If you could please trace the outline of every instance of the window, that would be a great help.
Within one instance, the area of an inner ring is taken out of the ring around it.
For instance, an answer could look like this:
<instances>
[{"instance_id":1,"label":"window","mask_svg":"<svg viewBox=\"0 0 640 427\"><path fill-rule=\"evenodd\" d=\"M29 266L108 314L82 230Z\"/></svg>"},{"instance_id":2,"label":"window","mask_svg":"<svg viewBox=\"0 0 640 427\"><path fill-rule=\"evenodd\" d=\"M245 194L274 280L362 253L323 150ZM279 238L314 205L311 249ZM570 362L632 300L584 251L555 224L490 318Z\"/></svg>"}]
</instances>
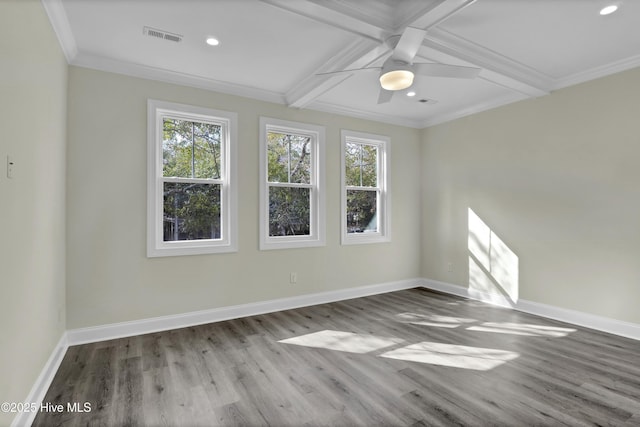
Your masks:
<instances>
[{"instance_id":1,"label":"window","mask_svg":"<svg viewBox=\"0 0 640 427\"><path fill-rule=\"evenodd\" d=\"M260 249L271 249L322 246L325 242L324 219L324 127L260 117L260 177L261 181L260 204Z\"/></svg>"},{"instance_id":2,"label":"window","mask_svg":"<svg viewBox=\"0 0 640 427\"><path fill-rule=\"evenodd\" d=\"M233 113L159 101L148 100L148 231L147 256L151 257L230 252L237 251L235 155L237 114Z\"/></svg>"},{"instance_id":3,"label":"window","mask_svg":"<svg viewBox=\"0 0 640 427\"><path fill-rule=\"evenodd\" d=\"M388 186L389 138L381 136L343 130L341 134L342 158L341 166L342 174L342 244L353 244L390 241L389 219L390 205Z\"/></svg>"}]
</instances>

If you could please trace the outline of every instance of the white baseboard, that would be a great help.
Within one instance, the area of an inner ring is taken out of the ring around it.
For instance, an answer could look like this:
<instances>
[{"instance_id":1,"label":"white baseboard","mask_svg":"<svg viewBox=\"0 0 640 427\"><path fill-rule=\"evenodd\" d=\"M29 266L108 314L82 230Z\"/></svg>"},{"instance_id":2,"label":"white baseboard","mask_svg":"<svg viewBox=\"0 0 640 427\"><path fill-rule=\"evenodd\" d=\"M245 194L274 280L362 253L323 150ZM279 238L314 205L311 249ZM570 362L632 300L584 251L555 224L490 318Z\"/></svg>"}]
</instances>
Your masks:
<instances>
[{"instance_id":1,"label":"white baseboard","mask_svg":"<svg viewBox=\"0 0 640 427\"><path fill-rule=\"evenodd\" d=\"M637 340L640 340L640 324L632 323L572 310L525 300L520 299L515 305L504 298L492 294L479 292L460 286L444 282L428 279L423 279L423 287L434 290L509 308L528 313L564 322Z\"/></svg>"},{"instance_id":2,"label":"white baseboard","mask_svg":"<svg viewBox=\"0 0 640 427\"><path fill-rule=\"evenodd\" d=\"M51 384L69 346L173 329L261 314L344 300L422 286L422 279L410 279L406 280L298 296L194 312L86 328L67 330L61 337L46 363L24 402L34 403L39 406L42 402ZM38 412L19 412L11 424L11 427L31 426Z\"/></svg>"},{"instance_id":3,"label":"white baseboard","mask_svg":"<svg viewBox=\"0 0 640 427\"><path fill-rule=\"evenodd\" d=\"M68 345L66 331L61 337L44 366L41 372L25 400L22 402L34 403L39 407L43 400L67 351ZM18 412L10 427L17 427L30 426L33 422L38 412Z\"/></svg>"},{"instance_id":4,"label":"white baseboard","mask_svg":"<svg viewBox=\"0 0 640 427\"><path fill-rule=\"evenodd\" d=\"M471 298L468 292L467 288L457 285L451 284L446 282L438 281L430 279L423 279L422 287L429 289L438 291L466 298Z\"/></svg>"},{"instance_id":5,"label":"white baseboard","mask_svg":"<svg viewBox=\"0 0 640 427\"><path fill-rule=\"evenodd\" d=\"M56 373L69 346L173 329L209 323L332 302L418 287L422 287L458 296L512 308L516 310L601 331L633 339L640 340L640 325L520 299L516 304L509 303L500 298L496 300L493 295L470 291L466 287L424 278L398 281L278 299L180 314L105 325L94 327L68 330L63 334L46 363L25 401L40 405ZM14 419L10 427L30 426L36 417L36 412L21 412Z\"/></svg>"},{"instance_id":6,"label":"white baseboard","mask_svg":"<svg viewBox=\"0 0 640 427\"><path fill-rule=\"evenodd\" d=\"M632 323L572 310L524 300L519 300L515 309L521 311L589 328L637 340L640 340L640 324Z\"/></svg>"},{"instance_id":7,"label":"white baseboard","mask_svg":"<svg viewBox=\"0 0 640 427\"><path fill-rule=\"evenodd\" d=\"M344 300L422 286L422 279L410 279L399 281L311 294L259 302L172 315L104 325L92 327L67 330L67 341L69 345L75 345L162 331L233 319L243 317Z\"/></svg>"}]
</instances>

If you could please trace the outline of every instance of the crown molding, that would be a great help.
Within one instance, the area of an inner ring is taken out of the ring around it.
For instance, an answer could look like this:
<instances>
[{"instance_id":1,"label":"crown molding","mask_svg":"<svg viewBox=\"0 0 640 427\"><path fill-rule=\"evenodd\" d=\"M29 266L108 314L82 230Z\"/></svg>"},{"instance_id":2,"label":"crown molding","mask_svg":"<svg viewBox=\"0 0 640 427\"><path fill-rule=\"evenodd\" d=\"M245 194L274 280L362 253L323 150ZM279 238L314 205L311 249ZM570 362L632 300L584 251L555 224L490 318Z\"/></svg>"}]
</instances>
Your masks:
<instances>
[{"instance_id":1,"label":"crown molding","mask_svg":"<svg viewBox=\"0 0 640 427\"><path fill-rule=\"evenodd\" d=\"M158 68L91 55L80 53L71 65L147 79L197 88L279 104L285 104L285 99L282 94L262 89L235 84L185 73L181 73Z\"/></svg>"},{"instance_id":2,"label":"crown molding","mask_svg":"<svg viewBox=\"0 0 640 427\"><path fill-rule=\"evenodd\" d=\"M560 78L556 80L553 85L553 91L574 85L621 72L640 66L640 54L602 66L593 68Z\"/></svg>"},{"instance_id":3,"label":"crown molding","mask_svg":"<svg viewBox=\"0 0 640 427\"><path fill-rule=\"evenodd\" d=\"M191 87L278 104L287 105L285 96L281 94L256 88L233 84L184 73L173 72L162 69L135 64L92 55L79 54L71 65L140 78ZM462 117L524 99L527 97L516 94L472 105L463 110L450 113L446 113L420 120L392 116L315 100L303 107L307 109L412 128L420 129L453 120Z\"/></svg>"},{"instance_id":4,"label":"crown molding","mask_svg":"<svg viewBox=\"0 0 640 427\"><path fill-rule=\"evenodd\" d=\"M70 63L75 59L78 53L77 45L74 37L64 8L62 4L61 0L40 0L59 42L67 62Z\"/></svg>"},{"instance_id":5,"label":"crown molding","mask_svg":"<svg viewBox=\"0 0 640 427\"><path fill-rule=\"evenodd\" d=\"M471 105L464 109L447 112L432 116L420 122L419 127L421 128L425 128L451 121L485 111L500 107L509 104L527 99L529 97L525 95L517 93L513 93L497 98L492 98L486 101Z\"/></svg>"},{"instance_id":6,"label":"crown molding","mask_svg":"<svg viewBox=\"0 0 640 427\"><path fill-rule=\"evenodd\" d=\"M498 98L493 98L470 105L461 110L438 113L420 119L392 116L320 101L319 97L352 76L348 73L328 76L319 76L315 74L349 68L364 68L383 58L391 49L381 41L391 33L379 24L384 8L377 9L376 16L367 17L356 13L341 13L340 0L335 0L331 3L317 1L261 0L265 3L309 18L360 36L326 61L312 74L300 81L284 94L253 87L207 78L202 76L178 72L87 54L80 51L72 31L62 0L40 0L58 40L67 62L71 65L191 87L299 108L303 108L413 128L424 128L529 98L543 96L552 91L620 72L640 66L640 54L602 66L593 68L559 78L552 77L528 66L440 28L438 24L460 9L472 4L475 0L443 0L429 6L422 6L409 25L429 28L422 47L423 54L430 48L436 62L449 58L483 68L478 78L508 90L508 94ZM403 13L408 13L408 2Z\"/></svg>"},{"instance_id":7,"label":"crown molding","mask_svg":"<svg viewBox=\"0 0 640 427\"><path fill-rule=\"evenodd\" d=\"M377 113L320 101L316 101L304 108L312 110L319 111L351 117L401 126L419 129L423 127L421 121L402 117L393 116L389 116L385 114Z\"/></svg>"},{"instance_id":8,"label":"crown molding","mask_svg":"<svg viewBox=\"0 0 640 427\"><path fill-rule=\"evenodd\" d=\"M162 69L135 64L92 55L79 54L71 65L129 76L202 89L237 96L279 104L288 105L286 97L278 93L216 80L184 73L173 72ZM315 100L310 101L303 107L313 110L401 126L420 129L453 120L527 98L526 96L515 94L497 99L493 99L469 106L463 110L436 115L423 120L418 120L392 116ZM339 84L342 80L334 84Z\"/></svg>"}]
</instances>

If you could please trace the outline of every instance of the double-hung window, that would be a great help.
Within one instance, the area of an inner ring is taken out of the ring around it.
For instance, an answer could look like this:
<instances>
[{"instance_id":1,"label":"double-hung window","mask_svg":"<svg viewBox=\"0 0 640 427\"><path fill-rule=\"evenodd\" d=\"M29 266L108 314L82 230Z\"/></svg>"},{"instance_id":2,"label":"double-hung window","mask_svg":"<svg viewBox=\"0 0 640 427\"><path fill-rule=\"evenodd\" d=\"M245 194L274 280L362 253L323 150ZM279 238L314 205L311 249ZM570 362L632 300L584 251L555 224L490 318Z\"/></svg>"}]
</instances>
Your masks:
<instances>
[{"instance_id":1,"label":"double-hung window","mask_svg":"<svg viewBox=\"0 0 640 427\"><path fill-rule=\"evenodd\" d=\"M237 251L237 228L236 221L237 199L235 164L237 114L233 113L179 104L148 100L148 226L147 253L148 257L230 252Z\"/></svg>"},{"instance_id":2,"label":"double-hung window","mask_svg":"<svg viewBox=\"0 0 640 427\"><path fill-rule=\"evenodd\" d=\"M260 117L260 249L272 249L317 246L325 245L324 212L325 208L324 181L324 128L319 126Z\"/></svg>"},{"instance_id":3,"label":"double-hung window","mask_svg":"<svg viewBox=\"0 0 640 427\"><path fill-rule=\"evenodd\" d=\"M390 241L390 198L388 184L389 149L390 141L388 137L344 130L341 132L342 160L341 164L342 192L341 206L342 210L342 244L354 244Z\"/></svg>"}]
</instances>

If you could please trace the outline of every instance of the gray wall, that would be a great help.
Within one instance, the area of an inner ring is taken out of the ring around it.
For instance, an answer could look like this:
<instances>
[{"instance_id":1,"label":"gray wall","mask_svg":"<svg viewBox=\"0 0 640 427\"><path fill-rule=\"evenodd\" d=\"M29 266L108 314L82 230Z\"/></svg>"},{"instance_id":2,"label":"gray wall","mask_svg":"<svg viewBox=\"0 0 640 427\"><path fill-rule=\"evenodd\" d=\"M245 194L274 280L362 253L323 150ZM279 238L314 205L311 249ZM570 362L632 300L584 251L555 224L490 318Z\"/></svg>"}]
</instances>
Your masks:
<instances>
[{"instance_id":1,"label":"gray wall","mask_svg":"<svg viewBox=\"0 0 640 427\"><path fill-rule=\"evenodd\" d=\"M422 208L423 240L422 273L424 277L465 286L493 287L504 279L507 267L496 258L488 271L469 250L469 207L493 232L494 241L500 240L505 244L493 249L517 256L519 296L523 299L640 324L640 166L640 126L638 102L640 98L640 68L558 91L541 98L518 103L423 130L422 167L423 171ZM478 246L477 236L472 232L470 244ZM453 263L453 272L449 272L448 263Z\"/></svg>"},{"instance_id":2,"label":"gray wall","mask_svg":"<svg viewBox=\"0 0 640 427\"><path fill-rule=\"evenodd\" d=\"M420 131L318 112L290 109L284 106L163 83L75 67L69 67L68 218L67 320L70 329L186 312L420 277L419 196ZM146 103L149 98L238 112L239 118L238 153L239 183L239 249L238 253L147 259L146 252ZM259 119L260 115L326 126L327 246L318 248L258 251L258 191ZM391 139L392 237L391 243L340 246L340 129L388 135ZM289 284L289 272L297 272L298 285Z\"/></svg>"},{"instance_id":3,"label":"gray wall","mask_svg":"<svg viewBox=\"0 0 640 427\"><path fill-rule=\"evenodd\" d=\"M0 242L0 402L20 402L24 400L65 329L65 146L67 65L40 2L0 1L0 155L0 222L2 229ZM12 155L15 164L14 179L8 180L6 173L6 155ZM14 414L0 412L0 425L9 425Z\"/></svg>"}]
</instances>

